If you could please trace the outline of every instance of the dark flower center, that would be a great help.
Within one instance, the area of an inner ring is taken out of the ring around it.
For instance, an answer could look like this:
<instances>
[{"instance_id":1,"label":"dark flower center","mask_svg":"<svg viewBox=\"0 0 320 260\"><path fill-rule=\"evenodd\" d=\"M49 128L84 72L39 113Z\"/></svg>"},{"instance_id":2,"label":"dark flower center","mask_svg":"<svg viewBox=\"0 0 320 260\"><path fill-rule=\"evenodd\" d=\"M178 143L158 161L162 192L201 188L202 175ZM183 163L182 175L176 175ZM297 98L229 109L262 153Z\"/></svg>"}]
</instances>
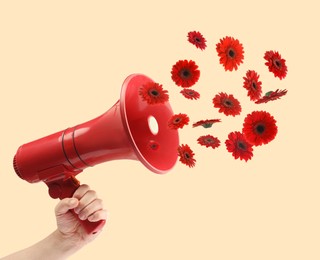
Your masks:
<instances>
[{"instance_id":1,"label":"dark flower center","mask_svg":"<svg viewBox=\"0 0 320 260\"><path fill-rule=\"evenodd\" d=\"M152 96L156 97L159 96L159 92L155 89L151 89L150 91L149 89L149 94Z\"/></svg>"},{"instance_id":2,"label":"dark flower center","mask_svg":"<svg viewBox=\"0 0 320 260\"><path fill-rule=\"evenodd\" d=\"M233 106L233 104L229 99L225 99L223 102L223 104L225 107L229 107L229 108Z\"/></svg>"},{"instance_id":3,"label":"dark flower center","mask_svg":"<svg viewBox=\"0 0 320 260\"><path fill-rule=\"evenodd\" d=\"M240 149L245 151L247 147L246 147L245 143L244 143L240 141L237 142L237 147Z\"/></svg>"},{"instance_id":4,"label":"dark flower center","mask_svg":"<svg viewBox=\"0 0 320 260\"><path fill-rule=\"evenodd\" d=\"M195 37L195 41L198 43L201 43L201 39L200 39L197 37Z\"/></svg>"},{"instance_id":5,"label":"dark flower center","mask_svg":"<svg viewBox=\"0 0 320 260\"><path fill-rule=\"evenodd\" d=\"M185 151L184 156L186 159L190 159L192 157L186 152Z\"/></svg>"},{"instance_id":6,"label":"dark flower center","mask_svg":"<svg viewBox=\"0 0 320 260\"><path fill-rule=\"evenodd\" d=\"M210 144L214 142L212 138L206 138L205 141L206 143Z\"/></svg>"},{"instance_id":7,"label":"dark flower center","mask_svg":"<svg viewBox=\"0 0 320 260\"><path fill-rule=\"evenodd\" d=\"M194 95L194 92L191 90L190 89L187 93L187 95L192 96Z\"/></svg>"},{"instance_id":8,"label":"dark flower center","mask_svg":"<svg viewBox=\"0 0 320 260\"><path fill-rule=\"evenodd\" d=\"M181 118L175 118L174 121L175 124L179 123L181 120Z\"/></svg>"},{"instance_id":9,"label":"dark flower center","mask_svg":"<svg viewBox=\"0 0 320 260\"><path fill-rule=\"evenodd\" d=\"M257 88L256 81L255 83L253 80L252 85L252 87L255 91Z\"/></svg>"},{"instance_id":10,"label":"dark flower center","mask_svg":"<svg viewBox=\"0 0 320 260\"><path fill-rule=\"evenodd\" d=\"M191 75L190 71L186 69L182 69L180 72L180 76L183 78L189 78Z\"/></svg>"},{"instance_id":11,"label":"dark flower center","mask_svg":"<svg viewBox=\"0 0 320 260\"><path fill-rule=\"evenodd\" d=\"M281 69L282 65L280 61L281 60L276 59L274 61L273 59L273 64L279 69Z\"/></svg>"},{"instance_id":12,"label":"dark flower center","mask_svg":"<svg viewBox=\"0 0 320 260\"><path fill-rule=\"evenodd\" d=\"M262 134L263 134L265 130L265 126L262 124L257 124L255 128L256 132L261 135Z\"/></svg>"},{"instance_id":13,"label":"dark flower center","mask_svg":"<svg viewBox=\"0 0 320 260\"><path fill-rule=\"evenodd\" d=\"M235 52L232 48L229 48L228 52L228 56L231 58L234 58L236 53Z\"/></svg>"}]
</instances>

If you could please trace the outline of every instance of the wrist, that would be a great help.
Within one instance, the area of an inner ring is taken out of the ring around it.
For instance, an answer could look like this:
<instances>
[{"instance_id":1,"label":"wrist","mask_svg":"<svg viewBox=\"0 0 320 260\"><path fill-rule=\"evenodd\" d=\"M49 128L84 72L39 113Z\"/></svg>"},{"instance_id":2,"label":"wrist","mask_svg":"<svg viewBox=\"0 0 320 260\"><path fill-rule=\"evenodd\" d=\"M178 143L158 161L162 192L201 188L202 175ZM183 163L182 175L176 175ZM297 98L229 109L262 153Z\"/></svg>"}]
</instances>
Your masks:
<instances>
[{"instance_id":1,"label":"wrist","mask_svg":"<svg viewBox=\"0 0 320 260\"><path fill-rule=\"evenodd\" d=\"M57 252L60 256L64 256L60 259L64 259L73 254L83 247L84 246L82 242L80 241L76 241L74 238L66 236L57 229L48 237L51 241L52 246L58 250L60 251L58 252Z\"/></svg>"}]
</instances>

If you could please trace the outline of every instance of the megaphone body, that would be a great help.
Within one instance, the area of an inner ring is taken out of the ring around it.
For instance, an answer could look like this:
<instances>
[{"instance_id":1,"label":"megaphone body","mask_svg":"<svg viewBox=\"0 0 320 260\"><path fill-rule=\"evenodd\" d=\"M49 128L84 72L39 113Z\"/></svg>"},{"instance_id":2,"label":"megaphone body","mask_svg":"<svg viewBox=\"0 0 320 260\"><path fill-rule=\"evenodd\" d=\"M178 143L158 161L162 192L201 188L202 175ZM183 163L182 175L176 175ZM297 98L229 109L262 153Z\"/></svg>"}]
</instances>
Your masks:
<instances>
[{"instance_id":1,"label":"megaphone body","mask_svg":"<svg viewBox=\"0 0 320 260\"><path fill-rule=\"evenodd\" d=\"M19 177L31 183L43 181L47 184L51 198L62 198L71 197L81 183L74 177L85 169L110 160L129 159L138 160L151 171L157 173L165 173L172 169L177 160L177 148L179 144L178 132L168 128L168 122L173 113L169 102L151 105L144 101L139 94L139 89L144 85L153 81L145 75L139 74L133 74L126 78L122 86L120 98L107 112L87 122L66 129L20 146L14 157L14 168ZM93 222L79 220L88 233L95 233L106 221Z\"/></svg>"}]
</instances>

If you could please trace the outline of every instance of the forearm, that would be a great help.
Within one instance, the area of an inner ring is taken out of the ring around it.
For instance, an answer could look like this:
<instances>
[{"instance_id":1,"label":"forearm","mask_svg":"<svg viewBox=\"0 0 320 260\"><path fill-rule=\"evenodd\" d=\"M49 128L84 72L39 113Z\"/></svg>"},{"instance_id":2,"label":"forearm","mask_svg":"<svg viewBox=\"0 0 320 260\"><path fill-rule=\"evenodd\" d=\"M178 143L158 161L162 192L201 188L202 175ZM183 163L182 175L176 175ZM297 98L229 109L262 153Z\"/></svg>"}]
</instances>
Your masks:
<instances>
[{"instance_id":1,"label":"forearm","mask_svg":"<svg viewBox=\"0 0 320 260\"><path fill-rule=\"evenodd\" d=\"M57 229L47 237L35 244L27 248L12 254L0 259L1 260L26 260L24 259L33 260L45 259L48 260L62 260L66 259L74 253L79 250L81 246L75 246L71 244L65 238L64 240Z\"/></svg>"}]
</instances>

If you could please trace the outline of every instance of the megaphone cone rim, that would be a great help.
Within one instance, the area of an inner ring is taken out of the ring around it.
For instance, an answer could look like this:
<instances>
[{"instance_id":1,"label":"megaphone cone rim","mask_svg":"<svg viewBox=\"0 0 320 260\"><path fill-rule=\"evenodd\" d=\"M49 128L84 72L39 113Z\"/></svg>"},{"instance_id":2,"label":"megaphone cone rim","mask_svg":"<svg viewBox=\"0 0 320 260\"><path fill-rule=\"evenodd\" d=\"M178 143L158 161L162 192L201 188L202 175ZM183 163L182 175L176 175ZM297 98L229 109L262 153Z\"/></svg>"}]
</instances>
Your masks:
<instances>
[{"instance_id":1,"label":"megaphone cone rim","mask_svg":"<svg viewBox=\"0 0 320 260\"><path fill-rule=\"evenodd\" d=\"M138 160L140 160L143 165L147 168L153 172L158 174L162 174L166 173L171 170L174 166L178 158L176 156L175 163L170 168L166 169L160 169L151 164L143 155L140 151L137 145L130 129L130 126L128 120L128 116L126 110L126 93L128 90L128 83L138 77L142 77L145 81L146 82L153 82L153 80L143 74L137 73L128 76L125 80L123 84L121 89L120 100L120 111L124 129L129 137L129 140L136 155ZM171 109L171 107L169 103L165 105ZM178 136L177 134L177 137L179 140Z\"/></svg>"}]
</instances>

